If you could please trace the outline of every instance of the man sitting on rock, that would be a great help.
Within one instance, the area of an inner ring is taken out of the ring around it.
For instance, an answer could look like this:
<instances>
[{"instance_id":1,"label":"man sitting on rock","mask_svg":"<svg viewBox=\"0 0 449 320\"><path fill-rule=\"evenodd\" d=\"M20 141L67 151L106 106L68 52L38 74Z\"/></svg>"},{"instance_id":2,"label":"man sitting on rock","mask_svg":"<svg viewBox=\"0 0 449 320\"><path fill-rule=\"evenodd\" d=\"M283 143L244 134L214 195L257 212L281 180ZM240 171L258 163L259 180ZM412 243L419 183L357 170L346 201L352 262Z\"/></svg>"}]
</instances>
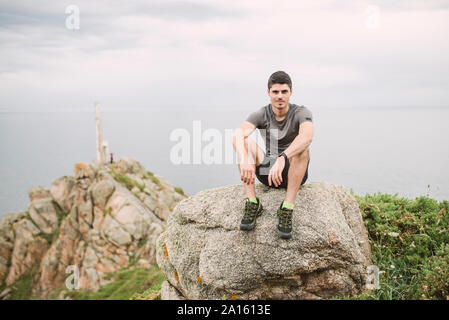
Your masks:
<instances>
[{"instance_id":1,"label":"man sitting on rock","mask_svg":"<svg viewBox=\"0 0 449 320\"><path fill-rule=\"evenodd\" d=\"M292 82L288 74L280 70L272 74L268 81L268 95L272 103L254 112L238 128L233 137L234 150L237 152L239 161L238 165L247 197L245 201L244 215L240 225L240 230L251 230L255 227L256 219L262 212L263 206L255 194L255 174L259 181L270 187L279 188L286 188L286 195L277 212L278 218L277 230L281 238L287 239L291 238L292 226L292 216L295 198L300 186L307 180L310 156L309 147L312 141L314 129L311 112L307 107L288 103L292 92ZM249 135L257 128L266 142L266 154Z\"/></svg>"}]
</instances>

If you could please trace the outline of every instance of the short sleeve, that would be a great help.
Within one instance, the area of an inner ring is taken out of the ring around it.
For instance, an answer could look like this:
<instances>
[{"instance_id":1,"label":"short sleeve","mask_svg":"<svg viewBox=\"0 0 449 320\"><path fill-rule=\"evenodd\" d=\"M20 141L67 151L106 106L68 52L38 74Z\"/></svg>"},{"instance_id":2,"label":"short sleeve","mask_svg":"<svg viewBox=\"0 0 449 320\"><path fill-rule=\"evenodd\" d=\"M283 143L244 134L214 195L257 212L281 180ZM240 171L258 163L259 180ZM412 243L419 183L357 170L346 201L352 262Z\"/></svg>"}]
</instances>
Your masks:
<instances>
[{"instance_id":1,"label":"short sleeve","mask_svg":"<svg viewBox=\"0 0 449 320\"><path fill-rule=\"evenodd\" d=\"M307 107L301 106L296 115L299 122L299 124L300 124L307 121L313 122L313 117L311 112Z\"/></svg>"},{"instance_id":2,"label":"short sleeve","mask_svg":"<svg viewBox=\"0 0 449 320\"><path fill-rule=\"evenodd\" d=\"M251 113L249 117L245 120L255 125L259 129L263 127L264 119L264 107L262 107L262 108L255 112Z\"/></svg>"}]
</instances>

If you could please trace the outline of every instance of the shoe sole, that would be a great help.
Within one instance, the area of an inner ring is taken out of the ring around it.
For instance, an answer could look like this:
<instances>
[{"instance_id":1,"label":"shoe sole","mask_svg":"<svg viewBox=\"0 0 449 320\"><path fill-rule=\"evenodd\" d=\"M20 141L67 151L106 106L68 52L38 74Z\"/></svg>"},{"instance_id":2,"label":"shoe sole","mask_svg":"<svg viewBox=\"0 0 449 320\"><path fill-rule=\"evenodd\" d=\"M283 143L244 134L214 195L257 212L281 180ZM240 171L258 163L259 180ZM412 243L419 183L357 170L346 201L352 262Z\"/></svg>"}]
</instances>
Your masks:
<instances>
[{"instance_id":1,"label":"shoe sole","mask_svg":"<svg viewBox=\"0 0 449 320\"><path fill-rule=\"evenodd\" d=\"M261 204L261 209L258 213L256 217L256 218L252 224L240 224L240 230L247 231L253 230L255 228L257 217L259 217L262 213L264 210Z\"/></svg>"},{"instance_id":2,"label":"shoe sole","mask_svg":"<svg viewBox=\"0 0 449 320\"><path fill-rule=\"evenodd\" d=\"M278 236L279 234L280 238L285 239L290 239L291 237L291 233L286 233L279 230L277 230L278 232Z\"/></svg>"}]
</instances>

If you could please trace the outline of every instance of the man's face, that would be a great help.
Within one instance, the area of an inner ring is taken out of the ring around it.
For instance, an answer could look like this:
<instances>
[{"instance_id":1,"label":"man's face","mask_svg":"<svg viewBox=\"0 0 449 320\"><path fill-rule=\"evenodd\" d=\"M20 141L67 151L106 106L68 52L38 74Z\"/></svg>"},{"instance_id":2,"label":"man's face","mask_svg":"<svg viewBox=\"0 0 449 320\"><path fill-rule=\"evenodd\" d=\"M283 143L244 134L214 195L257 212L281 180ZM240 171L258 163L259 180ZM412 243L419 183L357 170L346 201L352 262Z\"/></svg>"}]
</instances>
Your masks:
<instances>
[{"instance_id":1,"label":"man's face","mask_svg":"<svg viewBox=\"0 0 449 320\"><path fill-rule=\"evenodd\" d=\"M271 88L269 89L268 90L268 94L270 98L272 106L278 109L282 109L287 107L289 103L289 99L292 93L292 91L288 85L286 84L273 84Z\"/></svg>"}]
</instances>

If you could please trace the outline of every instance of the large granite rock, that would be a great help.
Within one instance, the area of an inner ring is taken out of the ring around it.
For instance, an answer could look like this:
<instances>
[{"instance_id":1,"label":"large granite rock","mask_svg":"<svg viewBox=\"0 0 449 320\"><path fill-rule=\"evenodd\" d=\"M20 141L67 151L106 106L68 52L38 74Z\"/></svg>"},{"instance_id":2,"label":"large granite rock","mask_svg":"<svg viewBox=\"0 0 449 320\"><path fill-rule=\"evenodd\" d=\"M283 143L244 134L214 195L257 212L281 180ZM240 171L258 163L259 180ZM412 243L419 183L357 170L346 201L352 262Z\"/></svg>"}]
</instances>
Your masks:
<instances>
[{"instance_id":1,"label":"large granite rock","mask_svg":"<svg viewBox=\"0 0 449 320\"><path fill-rule=\"evenodd\" d=\"M260 185L256 185L256 192L265 209L258 221L255 230L242 232L239 228L245 195L241 185L224 187L204 191L179 203L168 219L167 229L159 238L157 244L157 262L168 280L163 286L162 299L236 299L320 299L360 293L365 282L366 267L370 264L370 249L367 234L357 202L343 187L323 182L311 182L300 187L295 203L292 238L288 240L280 239L276 232L277 219L276 212L285 195L285 191L277 190Z\"/></svg>"}]
</instances>

